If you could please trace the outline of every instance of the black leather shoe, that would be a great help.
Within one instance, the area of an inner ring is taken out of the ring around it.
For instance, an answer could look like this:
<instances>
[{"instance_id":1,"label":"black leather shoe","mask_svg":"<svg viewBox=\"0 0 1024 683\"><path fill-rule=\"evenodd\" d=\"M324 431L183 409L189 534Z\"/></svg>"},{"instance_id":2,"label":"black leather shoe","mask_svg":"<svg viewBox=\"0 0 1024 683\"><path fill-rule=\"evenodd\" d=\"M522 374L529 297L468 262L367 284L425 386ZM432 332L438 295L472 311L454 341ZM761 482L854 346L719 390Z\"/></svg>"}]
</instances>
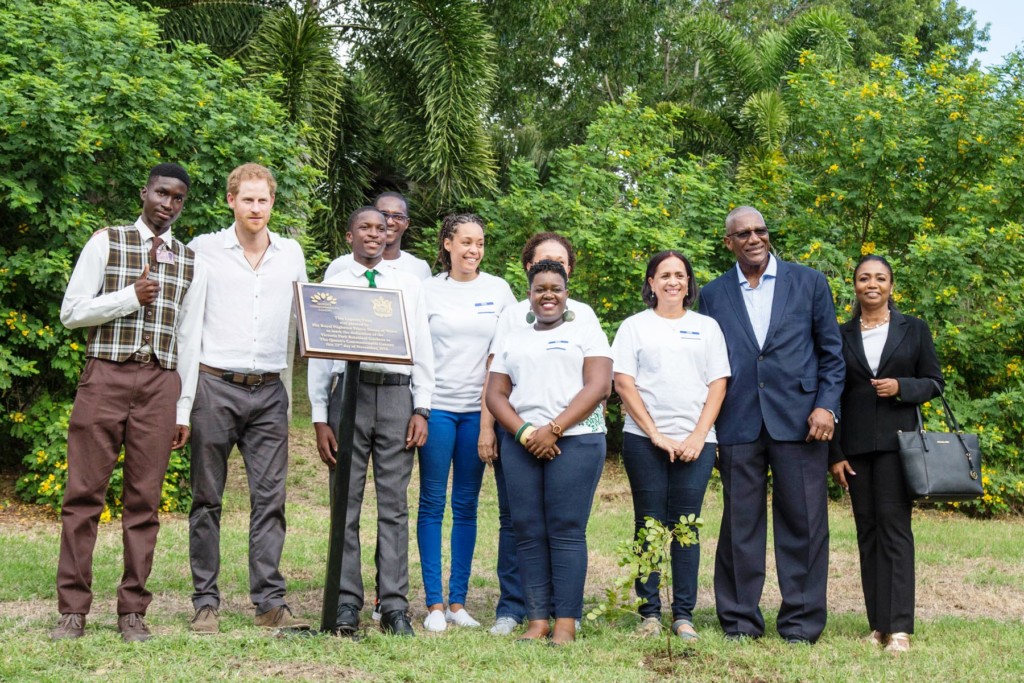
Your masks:
<instances>
[{"instance_id":1,"label":"black leather shoe","mask_svg":"<svg viewBox=\"0 0 1024 683\"><path fill-rule=\"evenodd\" d=\"M348 603L343 603L338 606L336 614L336 633L348 635L355 633L359 627L359 610L355 605Z\"/></svg>"},{"instance_id":2,"label":"black leather shoe","mask_svg":"<svg viewBox=\"0 0 1024 683\"><path fill-rule=\"evenodd\" d=\"M381 626L383 632L388 634L402 636L415 636L414 632L408 616L404 610L394 610L382 613Z\"/></svg>"}]
</instances>

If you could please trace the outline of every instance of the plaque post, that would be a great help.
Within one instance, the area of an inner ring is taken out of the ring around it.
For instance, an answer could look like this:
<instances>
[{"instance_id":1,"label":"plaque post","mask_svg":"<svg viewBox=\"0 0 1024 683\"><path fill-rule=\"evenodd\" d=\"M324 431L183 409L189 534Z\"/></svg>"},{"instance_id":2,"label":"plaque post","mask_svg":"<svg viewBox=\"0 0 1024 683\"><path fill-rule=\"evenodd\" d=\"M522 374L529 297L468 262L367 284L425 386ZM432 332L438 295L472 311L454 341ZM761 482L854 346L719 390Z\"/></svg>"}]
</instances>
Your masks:
<instances>
[{"instance_id":1,"label":"plaque post","mask_svg":"<svg viewBox=\"0 0 1024 683\"><path fill-rule=\"evenodd\" d=\"M354 436L357 395L360 361L350 361L346 363L342 389L343 398L341 419L338 430L335 435L338 446L334 476L334 485L331 495L331 510L328 557L321 620L321 632L335 633L337 629L337 612L339 597L339 587L344 555L345 536ZM359 562L360 558L356 556L355 561Z\"/></svg>"}]
</instances>

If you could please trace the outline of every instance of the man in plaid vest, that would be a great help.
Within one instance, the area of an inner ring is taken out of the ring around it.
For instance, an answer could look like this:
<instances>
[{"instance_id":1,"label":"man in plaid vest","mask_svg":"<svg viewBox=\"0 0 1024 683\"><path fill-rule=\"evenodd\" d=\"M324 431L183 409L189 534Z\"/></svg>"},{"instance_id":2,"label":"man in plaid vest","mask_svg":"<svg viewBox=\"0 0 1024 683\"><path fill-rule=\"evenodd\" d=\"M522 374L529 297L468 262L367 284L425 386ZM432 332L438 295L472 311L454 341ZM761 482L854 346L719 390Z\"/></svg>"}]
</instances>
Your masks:
<instances>
[{"instance_id":1,"label":"man in plaid vest","mask_svg":"<svg viewBox=\"0 0 1024 683\"><path fill-rule=\"evenodd\" d=\"M123 448L123 517L124 573L117 591L118 630L126 642L149 640L150 634L143 619L153 595L144 588L151 569L159 525L162 485L172 449L182 448L189 438L189 419L197 378L200 335L205 298L206 274L192 251L172 236L170 228L180 214L191 182L187 172L177 164L155 165L141 194L143 215L132 225L112 227L95 232L85 246L70 279L61 310L61 320L69 329L88 327L87 363L81 375L69 424L67 481L62 510L62 529L57 578L59 621L51 636L55 640L81 637L92 600L92 556L110 477Z\"/></svg>"}]
</instances>

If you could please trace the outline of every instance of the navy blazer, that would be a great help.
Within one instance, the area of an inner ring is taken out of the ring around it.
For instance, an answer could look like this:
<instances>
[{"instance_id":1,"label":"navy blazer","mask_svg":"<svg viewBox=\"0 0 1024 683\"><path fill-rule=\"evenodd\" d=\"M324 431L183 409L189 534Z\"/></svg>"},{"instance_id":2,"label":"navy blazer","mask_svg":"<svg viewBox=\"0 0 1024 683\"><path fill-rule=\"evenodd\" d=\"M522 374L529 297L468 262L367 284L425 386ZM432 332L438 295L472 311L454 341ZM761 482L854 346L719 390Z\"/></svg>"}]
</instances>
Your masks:
<instances>
[{"instance_id":1,"label":"navy blazer","mask_svg":"<svg viewBox=\"0 0 1024 683\"><path fill-rule=\"evenodd\" d=\"M777 272L770 323L763 349L759 349L744 302L736 267L732 268L701 289L699 311L717 320L725 336L732 373L728 381L726 396L716 424L717 442L728 445L757 441L763 423L771 437L778 441L804 441L809 430L807 418L815 408L826 408L839 417L845 370L840 336L831 291L825 278L820 272L805 266L777 260Z\"/></svg>"},{"instance_id":2,"label":"navy blazer","mask_svg":"<svg viewBox=\"0 0 1024 683\"><path fill-rule=\"evenodd\" d=\"M877 375L871 373L864 351L859 315L841 326L844 356L846 361L846 381L841 400L843 421L830 449L830 462L837 462L851 455L898 450L897 431L916 431L916 406L939 395L944 383L930 330L924 321L893 310L890 314L889 330L882 352ZM900 388L899 397L879 398L869 380L876 378L897 378Z\"/></svg>"}]
</instances>

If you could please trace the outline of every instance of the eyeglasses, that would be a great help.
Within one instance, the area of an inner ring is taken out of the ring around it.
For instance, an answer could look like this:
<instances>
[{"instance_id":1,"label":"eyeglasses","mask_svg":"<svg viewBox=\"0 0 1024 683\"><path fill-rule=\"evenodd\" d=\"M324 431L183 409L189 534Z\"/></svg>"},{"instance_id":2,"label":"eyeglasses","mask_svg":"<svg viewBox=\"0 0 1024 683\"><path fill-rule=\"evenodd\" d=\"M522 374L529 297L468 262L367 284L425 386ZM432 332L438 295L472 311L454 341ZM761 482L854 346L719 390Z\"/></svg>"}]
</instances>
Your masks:
<instances>
[{"instance_id":1,"label":"eyeglasses","mask_svg":"<svg viewBox=\"0 0 1024 683\"><path fill-rule=\"evenodd\" d=\"M404 222L408 221L409 217L408 215L400 213L396 213L381 211L380 213L384 216L386 220L393 220L397 222Z\"/></svg>"},{"instance_id":2,"label":"eyeglasses","mask_svg":"<svg viewBox=\"0 0 1024 683\"><path fill-rule=\"evenodd\" d=\"M769 231L767 227L744 230L728 234L725 236L734 238L740 241L747 241L752 235L756 235L760 238L768 237Z\"/></svg>"}]
</instances>

